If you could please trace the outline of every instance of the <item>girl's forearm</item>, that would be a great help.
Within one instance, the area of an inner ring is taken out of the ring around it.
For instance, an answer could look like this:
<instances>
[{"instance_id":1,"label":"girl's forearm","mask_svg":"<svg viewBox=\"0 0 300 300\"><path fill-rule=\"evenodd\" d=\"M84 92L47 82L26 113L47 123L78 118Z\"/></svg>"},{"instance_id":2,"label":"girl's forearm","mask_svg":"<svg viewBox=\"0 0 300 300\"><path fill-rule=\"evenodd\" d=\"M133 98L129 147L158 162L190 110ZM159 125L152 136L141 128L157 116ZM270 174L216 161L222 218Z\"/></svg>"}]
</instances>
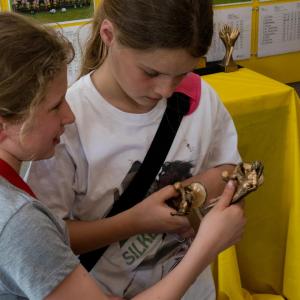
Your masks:
<instances>
[{"instance_id":1,"label":"girl's forearm","mask_svg":"<svg viewBox=\"0 0 300 300\"><path fill-rule=\"evenodd\" d=\"M187 253L182 260L172 271L156 284L150 288L139 294L132 299L137 300L143 300L147 299L156 300L173 300L180 299L197 278L200 273L207 267L214 258L216 254L211 252L211 249L206 245L200 241L194 241ZM197 242L203 245L196 245Z\"/></svg>"},{"instance_id":2,"label":"girl's forearm","mask_svg":"<svg viewBox=\"0 0 300 300\"><path fill-rule=\"evenodd\" d=\"M135 219L131 215L131 210L126 211L113 217L105 218L93 221L80 221L66 220L69 232L72 251L76 254L82 254L108 245L120 240L126 239L132 236L140 233L140 226L137 226Z\"/></svg>"}]
</instances>

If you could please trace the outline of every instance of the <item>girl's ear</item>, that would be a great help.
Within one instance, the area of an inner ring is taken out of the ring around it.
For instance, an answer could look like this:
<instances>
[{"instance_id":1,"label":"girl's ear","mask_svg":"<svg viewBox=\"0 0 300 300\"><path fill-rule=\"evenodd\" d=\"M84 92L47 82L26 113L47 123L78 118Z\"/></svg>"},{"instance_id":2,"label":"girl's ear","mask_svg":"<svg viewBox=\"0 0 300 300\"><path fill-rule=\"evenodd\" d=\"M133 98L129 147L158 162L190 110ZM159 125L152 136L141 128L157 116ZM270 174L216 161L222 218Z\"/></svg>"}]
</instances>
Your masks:
<instances>
[{"instance_id":1,"label":"girl's ear","mask_svg":"<svg viewBox=\"0 0 300 300\"><path fill-rule=\"evenodd\" d=\"M101 25L100 30L100 35L102 40L107 47L109 47L112 43L114 41L115 35L115 31L114 26L109 20L105 19L104 20Z\"/></svg>"},{"instance_id":2,"label":"girl's ear","mask_svg":"<svg viewBox=\"0 0 300 300\"><path fill-rule=\"evenodd\" d=\"M0 142L1 142L7 137L6 130L6 122L4 122L3 118L0 117Z\"/></svg>"}]
</instances>

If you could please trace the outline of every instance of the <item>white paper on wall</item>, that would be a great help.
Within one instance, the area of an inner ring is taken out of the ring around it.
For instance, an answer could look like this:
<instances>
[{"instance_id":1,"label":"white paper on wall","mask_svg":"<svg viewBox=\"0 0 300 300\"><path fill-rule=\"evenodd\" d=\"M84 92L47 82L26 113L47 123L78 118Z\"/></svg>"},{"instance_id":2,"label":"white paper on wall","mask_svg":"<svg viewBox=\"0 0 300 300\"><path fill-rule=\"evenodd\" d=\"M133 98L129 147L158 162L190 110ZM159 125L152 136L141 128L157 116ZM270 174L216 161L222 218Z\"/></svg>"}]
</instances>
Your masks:
<instances>
[{"instance_id":1,"label":"white paper on wall","mask_svg":"<svg viewBox=\"0 0 300 300\"><path fill-rule=\"evenodd\" d=\"M68 84L71 85L77 78L79 74L81 62L82 54L82 52L84 49L85 44L90 32L91 26L90 24L83 24L85 25L75 26L67 26L60 29L65 37L69 39L73 46L75 51L75 56L73 60L68 66Z\"/></svg>"},{"instance_id":2,"label":"white paper on wall","mask_svg":"<svg viewBox=\"0 0 300 300\"><path fill-rule=\"evenodd\" d=\"M259 25L258 48L258 56L260 57L292 52L300 50L300 1L293 2L271 5L261 6L259 12Z\"/></svg>"},{"instance_id":3,"label":"white paper on wall","mask_svg":"<svg viewBox=\"0 0 300 300\"><path fill-rule=\"evenodd\" d=\"M219 37L219 32L223 25L227 24L231 26L240 30L240 35L235 45L233 54L233 58L236 60L246 59L250 58L251 52L251 38L252 16L252 7L240 7L238 8L216 9L214 12L214 32L211 46L206 56L208 61L217 61L223 59L225 52L225 48L222 41Z\"/></svg>"}]
</instances>

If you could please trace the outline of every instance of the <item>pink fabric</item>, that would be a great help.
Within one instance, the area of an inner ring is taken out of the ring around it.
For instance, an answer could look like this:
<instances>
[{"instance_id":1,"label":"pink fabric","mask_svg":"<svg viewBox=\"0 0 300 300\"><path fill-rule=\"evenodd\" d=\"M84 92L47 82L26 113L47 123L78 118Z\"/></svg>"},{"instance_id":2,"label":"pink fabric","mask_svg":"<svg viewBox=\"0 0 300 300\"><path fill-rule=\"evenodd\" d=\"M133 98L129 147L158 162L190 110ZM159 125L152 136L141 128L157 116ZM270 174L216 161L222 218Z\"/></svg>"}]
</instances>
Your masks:
<instances>
[{"instance_id":1,"label":"pink fabric","mask_svg":"<svg viewBox=\"0 0 300 300\"><path fill-rule=\"evenodd\" d=\"M180 92L190 97L190 107L189 111L186 115L192 114L197 108L200 102L201 94L201 80L200 76L194 73L188 73L185 77L181 82L179 86L175 89L175 92Z\"/></svg>"}]
</instances>

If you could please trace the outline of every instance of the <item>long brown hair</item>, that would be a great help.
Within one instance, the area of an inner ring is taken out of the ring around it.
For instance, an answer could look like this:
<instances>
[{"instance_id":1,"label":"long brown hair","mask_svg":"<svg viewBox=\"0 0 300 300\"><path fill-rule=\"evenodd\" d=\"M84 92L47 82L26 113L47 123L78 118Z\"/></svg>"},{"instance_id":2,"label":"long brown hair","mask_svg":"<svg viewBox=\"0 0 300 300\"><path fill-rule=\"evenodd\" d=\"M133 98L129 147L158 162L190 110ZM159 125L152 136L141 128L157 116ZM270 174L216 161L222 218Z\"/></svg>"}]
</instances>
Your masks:
<instances>
[{"instance_id":1,"label":"long brown hair","mask_svg":"<svg viewBox=\"0 0 300 300\"><path fill-rule=\"evenodd\" d=\"M186 49L193 57L201 57L206 53L211 42L213 31L213 12L212 5L210 0L121 0L103 0L95 13L92 24L92 32L88 41L83 60L80 77L99 67L103 62L107 55L107 49L100 37L100 28L104 19L110 20L116 28L118 41L123 45L132 48L141 50L163 48L177 49L181 48Z\"/></svg>"},{"instance_id":2,"label":"long brown hair","mask_svg":"<svg viewBox=\"0 0 300 300\"><path fill-rule=\"evenodd\" d=\"M61 69L64 64L70 62L74 55L74 50L70 43L62 36L58 34L55 30L32 21L23 16L12 13L0 13L0 112L0 116L10 121L19 121L25 119L44 98L47 85Z\"/></svg>"}]
</instances>

